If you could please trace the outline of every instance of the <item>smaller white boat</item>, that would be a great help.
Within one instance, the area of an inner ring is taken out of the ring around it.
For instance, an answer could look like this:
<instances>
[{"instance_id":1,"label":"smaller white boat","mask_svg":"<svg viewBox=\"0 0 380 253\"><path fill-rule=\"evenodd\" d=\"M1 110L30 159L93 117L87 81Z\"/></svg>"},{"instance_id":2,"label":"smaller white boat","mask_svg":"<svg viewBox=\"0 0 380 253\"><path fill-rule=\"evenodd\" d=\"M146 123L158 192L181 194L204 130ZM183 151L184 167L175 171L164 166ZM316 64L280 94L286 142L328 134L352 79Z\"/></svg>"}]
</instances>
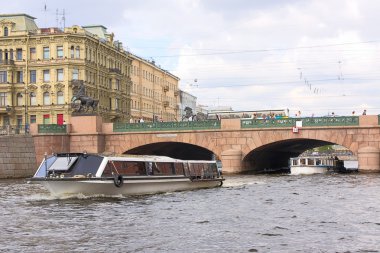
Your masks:
<instances>
[{"instance_id":1,"label":"smaller white boat","mask_svg":"<svg viewBox=\"0 0 380 253\"><path fill-rule=\"evenodd\" d=\"M340 171L345 168L343 166L343 162L336 157L316 156L310 156L306 157L300 157L290 158L289 164L290 170L291 175L305 175L312 174L325 173L329 171Z\"/></svg>"},{"instance_id":2,"label":"smaller white boat","mask_svg":"<svg viewBox=\"0 0 380 253\"><path fill-rule=\"evenodd\" d=\"M162 156L133 156L129 155L109 156L97 154L77 153L63 153L45 157L34 176L29 180L32 182L41 183L52 195L59 196L71 194L96 195L137 195L159 193L173 191L189 190L203 188L208 188L221 186L224 180L218 167L216 161L196 160L183 160Z\"/></svg>"}]
</instances>

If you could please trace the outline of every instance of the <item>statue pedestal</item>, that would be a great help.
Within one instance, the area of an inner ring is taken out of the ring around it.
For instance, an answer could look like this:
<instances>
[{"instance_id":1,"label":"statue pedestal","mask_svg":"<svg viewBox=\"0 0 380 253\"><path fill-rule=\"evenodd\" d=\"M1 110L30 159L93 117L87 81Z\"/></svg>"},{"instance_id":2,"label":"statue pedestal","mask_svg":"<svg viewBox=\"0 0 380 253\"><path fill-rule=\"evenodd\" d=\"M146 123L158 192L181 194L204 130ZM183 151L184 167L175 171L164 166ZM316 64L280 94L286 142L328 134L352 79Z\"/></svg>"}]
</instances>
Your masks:
<instances>
[{"instance_id":1,"label":"statue pedestal","mask_svg":"<svg viewBox=\"0 0 380 253\"><path fill-rule=\"evenodd\" d=\"M99 116L95 115L91 115L81 114L75 115L73 114L71 118L71 133L94 134L101 133L102 131L102 118Z\"/></svg>"}]
</instances>

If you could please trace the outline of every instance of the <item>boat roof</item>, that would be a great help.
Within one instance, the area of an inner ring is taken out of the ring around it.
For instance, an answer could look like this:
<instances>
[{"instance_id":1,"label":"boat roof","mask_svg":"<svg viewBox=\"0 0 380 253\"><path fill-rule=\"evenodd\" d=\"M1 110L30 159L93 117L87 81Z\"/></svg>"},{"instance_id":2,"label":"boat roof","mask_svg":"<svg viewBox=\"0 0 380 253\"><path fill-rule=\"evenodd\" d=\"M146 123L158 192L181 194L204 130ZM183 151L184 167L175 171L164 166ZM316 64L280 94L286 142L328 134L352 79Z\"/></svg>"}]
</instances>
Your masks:
<instances>
[{"instance_id":1,"label":"boat roof","mask_svg":"<svg viewBox=\"0 0 380 253\"><path fill-rule=\"evenodd\" d=\"M300 159L333 159L331 160L335 159L334 157L330 156L304 156L300 157L296 157L290 158L291 160Z\"/></svg>"},{"instance_id":2,"label":"boat roof","mask_svg":"<svg viewBox=\"0 0 380 253\"><path fill-rule=\"evenodd\" d=\"M143 155L121 154L104 154L82 153L58 153L54 156L61 157L65 157L69 156L72 157L90 155L94 156L98 156L106 158L111 161L137 161L150 162L148 161L155 162L178 162L199 163L214 163L217 161L211 160L185 160L172 158L167 156L149 155Z\"/></svg>"}]
</instances>

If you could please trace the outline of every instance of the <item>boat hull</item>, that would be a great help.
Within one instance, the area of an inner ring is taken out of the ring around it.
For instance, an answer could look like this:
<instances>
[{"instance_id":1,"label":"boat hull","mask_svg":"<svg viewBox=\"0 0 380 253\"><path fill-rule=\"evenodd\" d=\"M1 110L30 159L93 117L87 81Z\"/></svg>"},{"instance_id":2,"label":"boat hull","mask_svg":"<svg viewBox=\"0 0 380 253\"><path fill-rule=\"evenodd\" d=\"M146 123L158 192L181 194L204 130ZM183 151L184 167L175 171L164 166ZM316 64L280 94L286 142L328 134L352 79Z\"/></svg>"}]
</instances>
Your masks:
<instances>
[{"instance_id":1,"label":"boat hull","mask_svg":"<svg viewBox=\"0 0 380 253\"><path fill-rule=\"evenodd\" d=\"M291 167L290 169L291 175L306 175L317 174L321 174L325 173L329 171L329 167L317 166L304 166L306 167L300 166L296 166L298 167Z\"/></svg>"},{"instance_id":2,"label":"boat hull","mask_svg":"<svg viewBox=\"0 0 380 253\"><path fill-rule=\"evenodd\" d=\"M192 190L196 189L217 187L222 185L222 180L202 180L192 181L187 178L182 178L180 179L176 179L132 180L124 179L123 184L119 187L116 186L113 180L48 180L34 181L40 183L54 196L59 196L80 194L88 196L95 195L103 195L107 196L118 195L141 195L177 191Z\"/></svg>"}]
</instances>

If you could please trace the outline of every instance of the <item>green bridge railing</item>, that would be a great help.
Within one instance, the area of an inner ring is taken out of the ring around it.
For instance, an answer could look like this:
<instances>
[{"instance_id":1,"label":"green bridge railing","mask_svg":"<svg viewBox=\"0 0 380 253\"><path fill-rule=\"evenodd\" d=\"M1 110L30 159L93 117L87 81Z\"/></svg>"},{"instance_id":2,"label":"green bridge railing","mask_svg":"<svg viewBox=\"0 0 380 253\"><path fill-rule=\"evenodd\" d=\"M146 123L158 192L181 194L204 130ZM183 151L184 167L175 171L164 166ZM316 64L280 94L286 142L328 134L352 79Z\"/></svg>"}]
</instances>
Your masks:
<instances>
[{"instance_id":1,"label":"green bridge railing","mask_svg":"<svg viewBox=\"0 0 380 253\"><path fill-rule=\"evenodd\" d=\"M113 125L113 132L126 132L149 131L170 131L193 130L203 130L220 129L221 125L220 121L194 121L172 122L158 122L136 123L127 123L115 122Z\"/></svg>"},{"instance_id":2,"label":"green bridge railing","mask_svg":"<svg viewBox=\"0 0 380 253\"><path fill-rule=\"evenodd\" d=\"M302 121L302 126L305 127L331 126L355 126L359 125L359 116L343 116L341 117L320 117L298 118L291 118L269 119L241 119L241 128L268 128L287 127L291 127L296 126L296 121Z\"/></svg>"},{"instance_id":3,"label":"green bridge railing","mask_svg":"<svg viewBox=\"0 0 380 253\"><path fill-rule=\"evenodd\" d=\"M49 124L39 124L38 127L38 133L59 133L59 134L63 133L67 133L67 125Z\"/></svg>"}]
</instances>

